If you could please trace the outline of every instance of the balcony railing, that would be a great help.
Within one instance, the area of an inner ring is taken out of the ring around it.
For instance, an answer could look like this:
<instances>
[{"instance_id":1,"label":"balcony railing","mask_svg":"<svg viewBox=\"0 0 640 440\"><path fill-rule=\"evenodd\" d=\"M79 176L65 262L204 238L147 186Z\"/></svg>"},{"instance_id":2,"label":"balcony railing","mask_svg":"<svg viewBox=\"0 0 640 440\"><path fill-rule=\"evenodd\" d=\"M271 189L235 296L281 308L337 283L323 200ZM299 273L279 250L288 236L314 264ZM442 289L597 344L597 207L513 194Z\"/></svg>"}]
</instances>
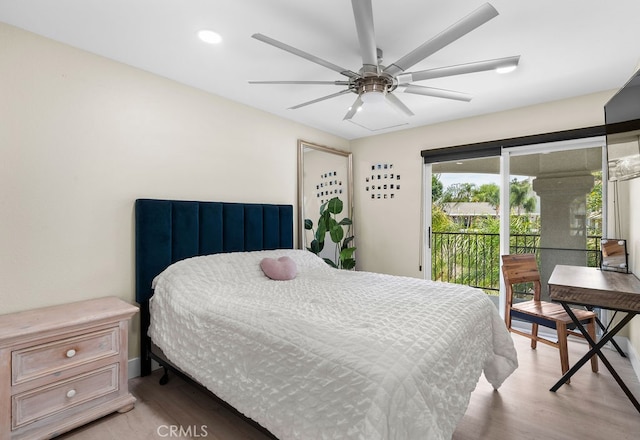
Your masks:
<instances>
[{"instance_id":1,"label":"balcony railing","mask_svg":"<svg viewBox=\"0 0 640 440\"><path fill-rule=\"evenodd\" d=\"M499 241L499 234L458 232L433 232L431 237L432 251L432 279L436 280L468 285L482 289L489 294L496 295L500 288L499 263L500 254ZM539 256L541 250L540 243L540 234L517 234L510 236L510 253L533 253ZM575 249L586 254L587 266L594 267L600 267L600 236L588 236L586 249Z\"/></svg>"}]
</instances>

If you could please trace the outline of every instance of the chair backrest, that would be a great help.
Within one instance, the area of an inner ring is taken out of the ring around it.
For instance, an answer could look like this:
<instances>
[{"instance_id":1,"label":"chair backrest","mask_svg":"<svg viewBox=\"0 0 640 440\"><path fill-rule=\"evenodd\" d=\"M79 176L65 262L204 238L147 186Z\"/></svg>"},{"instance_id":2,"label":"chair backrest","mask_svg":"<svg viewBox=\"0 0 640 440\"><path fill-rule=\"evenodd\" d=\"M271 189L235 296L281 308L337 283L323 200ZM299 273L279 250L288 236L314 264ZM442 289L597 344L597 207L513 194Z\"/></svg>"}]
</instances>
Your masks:
<instances>
[{"instance_id":1,"label":"chair backrest","mask_svg":"<svg viewBox=\"0 0 640 440\"><path fill-rule=\"evenodd\" d=\"M511 305L513 292L512 285L530 282L534 283L534 300L539 302L541 291L540 274L538 270L535 254L513 254L511 255L503 255L502 258L503 263L502 270L507 290L507 296L508 308Z\"/></svg>"}]
</instances>

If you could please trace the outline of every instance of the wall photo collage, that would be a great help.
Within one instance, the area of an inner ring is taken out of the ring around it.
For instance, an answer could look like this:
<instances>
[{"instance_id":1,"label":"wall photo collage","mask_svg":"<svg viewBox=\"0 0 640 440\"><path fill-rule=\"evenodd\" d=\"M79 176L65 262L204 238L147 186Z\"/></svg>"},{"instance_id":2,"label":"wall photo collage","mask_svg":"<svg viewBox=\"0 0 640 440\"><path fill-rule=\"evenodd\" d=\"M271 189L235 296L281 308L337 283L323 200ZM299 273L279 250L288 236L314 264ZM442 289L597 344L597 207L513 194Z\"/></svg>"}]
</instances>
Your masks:
<instances>
[{"instance_id":1,"label":"wall photo collage","mask_svg":"<svg viewBox=\"0 0 640 440\"><path fill-rule=\"evenodd\" d=\"M375 200L394 199L401 188L400 182L401 176L394 167L394 165L389 163L377 163L370 166L370 174L365 177L365 191L371 196L368 198Z\"/></svg>"}]
</instances>

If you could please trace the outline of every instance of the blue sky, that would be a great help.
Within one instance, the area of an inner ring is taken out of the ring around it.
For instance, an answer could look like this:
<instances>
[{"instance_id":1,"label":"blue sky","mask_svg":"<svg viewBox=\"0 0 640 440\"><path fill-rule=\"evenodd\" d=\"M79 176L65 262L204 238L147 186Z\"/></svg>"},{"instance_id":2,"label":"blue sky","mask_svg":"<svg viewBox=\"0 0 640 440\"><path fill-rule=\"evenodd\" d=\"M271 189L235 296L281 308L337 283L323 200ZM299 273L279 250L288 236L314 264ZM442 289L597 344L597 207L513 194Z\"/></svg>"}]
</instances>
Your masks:
<instances>
[{"instance_id":1,"label":"blue sky","mask_svg":"<svg viewBox=\"0 0 640 440\"><path fill-rule=\"evenodd\" d=\"M444 188L456 183L474 183L478 186L488 183L492 183L499 184L500 176L499 174L488 174L480 173L476 174L472 173L442 173L440 176L440 180L443 184Z\"/></svg>"}]
</instances>

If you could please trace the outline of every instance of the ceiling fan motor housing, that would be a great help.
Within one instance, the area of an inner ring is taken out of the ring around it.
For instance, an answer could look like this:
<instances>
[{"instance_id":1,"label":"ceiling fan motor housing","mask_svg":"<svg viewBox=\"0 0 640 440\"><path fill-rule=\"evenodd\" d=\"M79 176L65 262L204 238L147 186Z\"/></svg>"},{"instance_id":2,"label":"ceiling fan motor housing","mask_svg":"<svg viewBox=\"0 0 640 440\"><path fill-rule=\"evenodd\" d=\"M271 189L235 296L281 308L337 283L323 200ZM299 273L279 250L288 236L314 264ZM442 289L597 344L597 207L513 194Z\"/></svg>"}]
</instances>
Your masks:
<instances>
[{"instance_id":1,"label":"ceiling fan motor housing","mask_svg":"<svg viewBox=\"0 0 640 440\"><path fill-rule=\"evenodd\" d=\"M431 55L497 16L498 12L491 4L486 3L441 32L386 67L382 65L383 52L376 44L373 19L372 0L351 0L362 58L362 67L356 72L345 68L261 34L255 34L251 37L303 58L346 76L349 80L335 81L262 81L256 83L271 84L314 84L348 86L341 91L290 107L295 109L353 92L358 96L343 119L350 120L365 103L383 101L407 116L413 115L410 109L391 92L396 91L411 94L469 102L472 97L466 93L418 85L412 83L424 80L485 71L501 68L517 66L520 56L515 56L410 72L406 71Z\"/></svg>"},{"instance_id":2,"label":"ceiling fan motor housing","mask_svg":"<svg viewBox=\"0 0 640 440\"><path fill-rule=\"evenodd\" d=\"M396 86L394 79L391 76L383 74L378 76L370 76L354 78L353 81L353 87L350 89L355 93L362 95L373 92L383 93L391 92Z\"/></svg>"}]
</instances>

